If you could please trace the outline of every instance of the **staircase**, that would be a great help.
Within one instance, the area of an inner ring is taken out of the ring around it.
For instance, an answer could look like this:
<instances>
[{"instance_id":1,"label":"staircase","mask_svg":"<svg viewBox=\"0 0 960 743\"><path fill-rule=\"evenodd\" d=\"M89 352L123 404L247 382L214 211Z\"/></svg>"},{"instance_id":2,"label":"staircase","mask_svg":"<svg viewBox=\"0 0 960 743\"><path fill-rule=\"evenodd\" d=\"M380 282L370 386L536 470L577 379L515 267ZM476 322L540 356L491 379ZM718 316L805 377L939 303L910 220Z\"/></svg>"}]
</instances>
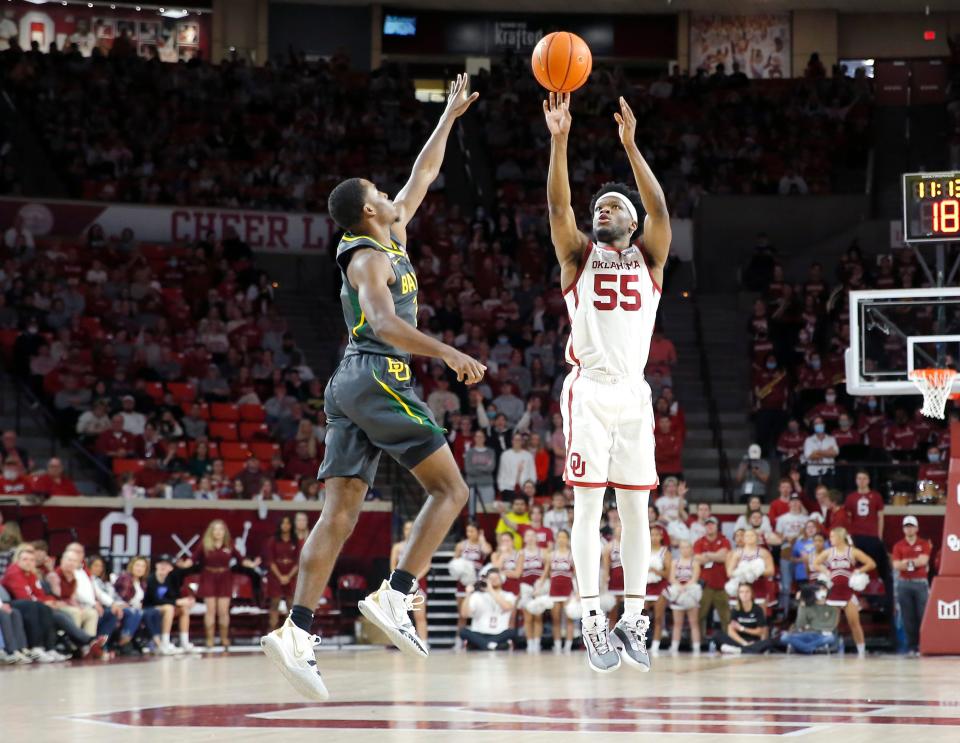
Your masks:
<instances>
[{"instance_id":1,"label":"staircase","mask_svg":"<svg viewBox=\"0 0 960 743\"><path fill-rule=\"evenodd\" d=\"M428 576L428 593L427 616L430 648L451 648L455 645L457 619L456 582L449 574L447 567L454 554L451 542L434 554L430 572Z\"/></svg>"}]
</instances>

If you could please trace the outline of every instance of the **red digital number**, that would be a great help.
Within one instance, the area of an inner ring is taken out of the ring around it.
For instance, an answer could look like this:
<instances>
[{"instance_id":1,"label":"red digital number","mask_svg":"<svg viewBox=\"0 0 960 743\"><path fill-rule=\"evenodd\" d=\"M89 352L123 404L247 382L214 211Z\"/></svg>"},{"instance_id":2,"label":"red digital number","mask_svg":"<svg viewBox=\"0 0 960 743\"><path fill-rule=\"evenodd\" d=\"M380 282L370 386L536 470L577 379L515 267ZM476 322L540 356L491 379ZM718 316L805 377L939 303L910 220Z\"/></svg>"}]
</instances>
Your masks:
<instances>
[{"instance_id":1,"label":"red digital number","mask_svg":"<svg viewBox=\"0 0 960 743\"><path fill-rule=\"evenodd\" d=\"M960 229L960 202L956 199L946 199L939 202L933 202L933 232L940 233L957 233Z\"/></svg>"},{"instance_id":2,"label":"red digital number","mask_svg":"<svg viewBox=\"0 0 960 743\"><path fill-rule=\"evenodd\" d=\"M594 282L594 294L599 298L594 300L594 308L603 311L609 311L619 307L625 311L637 311L641 309L642 298L638 289L633 286L640 280L636 274L625 274L621 275L611 274L596 274ZM619 293L615 287L619 282ZM607 285L613 283L613 287Z\"/></svg>"}]
</instances>

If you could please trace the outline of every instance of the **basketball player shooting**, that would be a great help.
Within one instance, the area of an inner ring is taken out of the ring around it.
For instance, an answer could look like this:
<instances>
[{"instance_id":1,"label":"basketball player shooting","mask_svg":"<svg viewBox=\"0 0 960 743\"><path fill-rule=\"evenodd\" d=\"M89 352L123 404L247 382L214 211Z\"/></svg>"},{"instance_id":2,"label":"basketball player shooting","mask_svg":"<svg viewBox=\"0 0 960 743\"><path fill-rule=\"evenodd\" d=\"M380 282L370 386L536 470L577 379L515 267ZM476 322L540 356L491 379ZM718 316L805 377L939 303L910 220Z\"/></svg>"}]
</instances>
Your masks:
<instances>
[{"instance_id":1,"label":"basketball player shooting","mask_svg":"<svg viewBox=\"0 0 960 743\"><path fill-rule=\"evenodd\" d=\"M648 492L658 484L654 455L654 420L650 388L643 376L651 340L672 231L663 191L635 143L636 118L623 97L619 99L620 111L613 115L636 181L637 191L622 183L605 183L592 200L593 240L577 228L567 170L567 147L571 127L570 94L551 94L542 106L552 141L547 190L551 237L561 269L561 283L572 325L565 358L573 367L563 386L561 404L566 440L565 482L574 487L575 501L572 546L582 603L582 631L589 666L598 673L615 671L622 659L638 670L649 671L650 662L645 639L650 620L643 613L651 550L648 517ZM621 551L625 588L625 612L609 637L607 618L600 609L599 584L601 545L598 535L606 487L614 487L622 525ZM635 244L642 233L642 248Z\"/></svg>"},{"instance_id":2,"label":"basketball player shooting","mask_svg":"<svg viewBox=\"0 0 960 743\"><path fill-rule=\"evenodd\" d=\"M467 92L468 77L464 73L452 83L446 109L416 161L410 178L393 201L368 180L353 177L335 186L327 202L330 215L344 232L335 257L342 274L341 303L349 340L344 356L326 388L324 407L327 418L326 453L317 478L325 480L326 499L321 517L303 546L293 609L283 626L261 639L261 646L291 684L308 699L323 701L329 696L316 664L314 649L321 639L310 633L314 615L342 547L356 525L368 488L373 485L381 451L385 451L414 474L428 494L396 568L377 590L359 603L362 614L385 632L402 652L413 657L427 657L429 648L414 631L408 612L419 608L414 591L416 575L422 574L467 500L469 493L441 428L413 390L409 362L412 353L440 359L469 385L481 381L486 367L474 359L416 329L417 281L405 246L407 226L440 171L447 140L455 122L479 96Z\"/></svg>"}]
</instances>

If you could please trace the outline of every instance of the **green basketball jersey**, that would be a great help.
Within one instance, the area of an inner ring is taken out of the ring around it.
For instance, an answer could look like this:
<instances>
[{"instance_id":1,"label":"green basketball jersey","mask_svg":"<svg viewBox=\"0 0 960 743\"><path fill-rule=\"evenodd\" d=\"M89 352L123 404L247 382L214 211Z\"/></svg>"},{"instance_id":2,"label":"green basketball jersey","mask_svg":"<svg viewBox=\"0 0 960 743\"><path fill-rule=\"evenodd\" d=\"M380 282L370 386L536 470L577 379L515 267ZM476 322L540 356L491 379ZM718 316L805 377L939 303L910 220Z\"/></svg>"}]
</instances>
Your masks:
<instances>
[{"instance_id":1,"label":"green basketball jersey","mask_svg":"<svg viewBox=\"0 0 960 743\"><path fill-rule=\"evenodd\" d=\"M386 254L392 264L396 280L389 288L393 297L396 315L413 327L417 327L417 292L418 286L413 266L404 247L391 239L390 246L383 245L371 237L347 233L342 238L337 249L336 260L341 270L342 286L340 295L344 319L348 333L348 343L345 355L360 353L370 353L407 359L409 355L377 337L368 323L360 306L357 291L350 284L346 271L353 251L362 248L377 250Z\"/></svg>"}]
</instances>

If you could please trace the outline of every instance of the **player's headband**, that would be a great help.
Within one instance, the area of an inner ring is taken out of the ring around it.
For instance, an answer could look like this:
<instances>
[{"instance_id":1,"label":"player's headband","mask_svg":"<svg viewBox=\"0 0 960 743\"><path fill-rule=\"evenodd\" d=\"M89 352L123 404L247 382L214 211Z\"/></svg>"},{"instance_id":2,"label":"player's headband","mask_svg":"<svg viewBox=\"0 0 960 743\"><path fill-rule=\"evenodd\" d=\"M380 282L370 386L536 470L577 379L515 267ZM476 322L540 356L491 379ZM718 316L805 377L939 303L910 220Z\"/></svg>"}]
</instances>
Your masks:
<instances>
[{"instance_id":1,"label":"player's headband","mask_svg":"<svg viewBox=\"0 0 960 743\"><path fill-rule=\"evenodd\" d=\"M601 194L597 201L598 204L602 199L609 197L617 199L626 209L631 216L633 221L638 223L638 216L636 208L630 200L624 195L618 192L612 191Z\"/></svg>"}]
</instances>

